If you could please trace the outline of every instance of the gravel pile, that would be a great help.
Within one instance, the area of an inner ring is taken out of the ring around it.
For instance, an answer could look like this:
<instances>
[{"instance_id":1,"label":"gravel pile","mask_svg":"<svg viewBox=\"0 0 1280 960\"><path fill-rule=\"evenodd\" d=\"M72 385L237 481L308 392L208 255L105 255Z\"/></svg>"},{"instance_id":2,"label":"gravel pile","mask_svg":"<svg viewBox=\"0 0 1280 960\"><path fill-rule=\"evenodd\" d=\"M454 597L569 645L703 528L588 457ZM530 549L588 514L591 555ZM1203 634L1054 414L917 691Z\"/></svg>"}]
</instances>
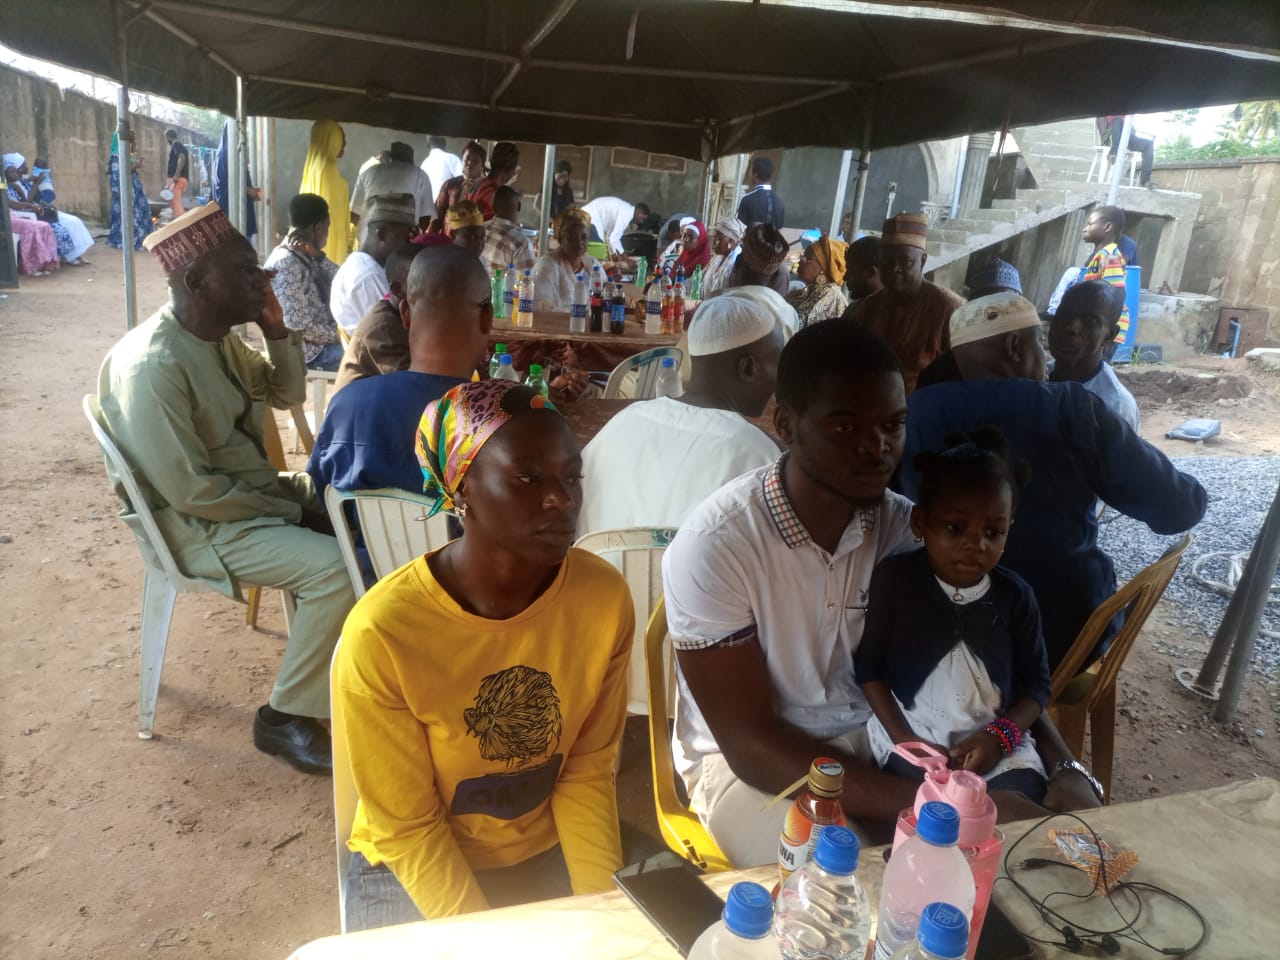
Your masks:
<instances>
[{"instance_id":1,"label":"gravel pile","mask_svg":"<svg viewBox=\"0 0 1280 960\"><path fill-rule=\"evenodd\" d=\"M1229 600L1193 579L1190 572L1193 560L1205 554L1223 551L1237 552L1251 550L1280 482L1280 457L1223 458L1213 457L1173 458L1176 467L1198 479L1210 498L1207 514L1193 532L1195 536L1165 594L1161 607L1169 622L1198 630L1212 638L1225 613ZM1099 544L1114 561L1119 583L1123 583L1159 557L1164 550L1179 538L1155 535L1142 523L1109 510L1100 527ZM1254 650L1253 669L1267 675L1280 671L1280 640L1259 636ZM1262 628L1280 632L1280 601L1267 604ZM1214 580L1226 580L1227 560L1209 563L1201 573Z\"/></svg>"}]
</instances>

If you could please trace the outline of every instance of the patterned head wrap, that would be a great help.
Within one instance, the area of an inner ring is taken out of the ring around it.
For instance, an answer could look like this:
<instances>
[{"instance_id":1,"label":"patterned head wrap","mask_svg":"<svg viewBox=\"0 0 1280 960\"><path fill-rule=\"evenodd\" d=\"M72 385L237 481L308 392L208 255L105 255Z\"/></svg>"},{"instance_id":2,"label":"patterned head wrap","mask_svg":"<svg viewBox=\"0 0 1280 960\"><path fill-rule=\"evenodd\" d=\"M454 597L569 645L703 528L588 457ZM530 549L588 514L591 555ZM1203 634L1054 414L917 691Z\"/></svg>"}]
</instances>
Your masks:
<instances>
[{"instance_id":1,"label":"patterned head wrap","mask_svg":"<svg viewBox=\"0 0 1280 960\"><path fill-rule=\"evenodd\" d=\"M715 227L715 232L722 234L735 245L741 242L746 229L746 225L742 221L735 217L726 217L719 222Z\"/></svg>"},{"instance_id":2,"label":"patterned head wrap","mask_svg":"<svg viewBox=\"0 0 1280 960\"><path fill-rule=\"evenodd\" d=\"M460 200L449 207L446 216L446 222L450 233L462 228L470 226L484 226L484 214L475 202L470 200Z\"/></svg>"},{"instance_id":3,"label":"patterned head wrap","mask_svg":"<svg viewBox=\"0 0 1280 960\"><path fill-rule=\"evenodd\" d=\"M424 477L424 492L439 497L430 514L454 509L454 497L462 480L482 447L496 432L520 411L556 408L532 388L508 380L487 380L463 383L449 390L442 398L427 405L418 426L415 449Z\"/></svg>"},{"instance_id":4,"label":"patterned head wrap","mask_svg":"<svg viewBox=\"0 0 1280 960\"><path fill-rule=\"evenodd\" d=\"M757 224L747 229L743 237L741 257L749 268L755 272L767 277L774 275L780 268L789 248L788 242L776 228L768 224Z\"/></svg>"},{"instance_id":5,"label":"patterned head wrap","mask_svg":"<svg viewBox=\"0 0 1280 960\"><path fill-rule=\"evenodd\" d=\"M25 160L24 156L16 152L11 153L5 153L3 156L3 168L6 169L12 168L20 168L25 164Z\"/></svg>"},{"instance_id":6,"label":"patterned head wrap","mask_svg":"<svg viewBox=\"0 0 1280 960\"><path fill-rule=\"evenodd\" d=\"M810 246L815 258L830 281L838 285L843 283L846 273L846 255L848 244L823 236Z\"/></svg>"},{"instance_id":7,"label":"patterned head wrap","mask_svg":"<svg viewBox=\"0 0 1280 960\"><path fill-rule=\"evenodd\" d=\"M592 221L590 214L580 207L568 207L562 212L556 225L555 233L557 240L561 240L564 232L571 226L580 224L590 229Z\"/></svg>"}]
</instances>

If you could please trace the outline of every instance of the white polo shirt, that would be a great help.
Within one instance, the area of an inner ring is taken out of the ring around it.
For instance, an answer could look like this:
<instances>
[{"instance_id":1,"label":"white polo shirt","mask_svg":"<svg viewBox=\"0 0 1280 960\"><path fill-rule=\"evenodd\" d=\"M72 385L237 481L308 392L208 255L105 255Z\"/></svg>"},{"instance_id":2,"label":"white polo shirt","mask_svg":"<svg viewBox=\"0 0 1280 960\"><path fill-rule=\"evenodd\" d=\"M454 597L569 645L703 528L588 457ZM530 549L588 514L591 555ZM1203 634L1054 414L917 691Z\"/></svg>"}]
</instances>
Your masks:
<instances>
[{"instance_id":1,"label":"white polo shirt","mask_svg":"<svg viewBox=\"0 0 1280 960\"><path fill-rule=\"evenodd\" d=\"M858 510L831 555L812 540L793 510L781 482L785 454L775 462L733 480L701 503L687 518L663 557L663 578L669 630L675 649L694 650L734 642L755 632L767 666L780 719L818 740L828 740L864 725L871 712L855 680L852 657L861 640L871 573L882 558L914 548L917 542L909 526L910 500L887 491L881 503ZM675 765L691 791L700 775L702 757L720 751L679 670L673 750Z\"/></svg>"}]
</instances>

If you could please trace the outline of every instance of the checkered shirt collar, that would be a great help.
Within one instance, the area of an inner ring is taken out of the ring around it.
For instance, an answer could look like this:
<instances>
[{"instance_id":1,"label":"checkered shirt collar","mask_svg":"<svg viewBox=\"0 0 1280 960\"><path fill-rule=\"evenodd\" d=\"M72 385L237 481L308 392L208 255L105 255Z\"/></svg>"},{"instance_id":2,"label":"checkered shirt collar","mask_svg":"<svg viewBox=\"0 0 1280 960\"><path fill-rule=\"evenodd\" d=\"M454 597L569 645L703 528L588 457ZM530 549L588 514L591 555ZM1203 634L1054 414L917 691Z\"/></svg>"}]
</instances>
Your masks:
<instances>
[{"instance_id":1,"label":"checkered shirt collar","mask_svg":"<svg viewBox=\"0 0 1280 960\"><path fill-rule=\"evenodd\" d=\"M762 482L764 501L777 530L787 547L792 549L814 541L796 514L783 486L782 473L788 454L783 453L764 476ZM860 507L854 522L858 523L864 539L874 530L876 521L876 507Z\"/></svg>"}]
</instances>

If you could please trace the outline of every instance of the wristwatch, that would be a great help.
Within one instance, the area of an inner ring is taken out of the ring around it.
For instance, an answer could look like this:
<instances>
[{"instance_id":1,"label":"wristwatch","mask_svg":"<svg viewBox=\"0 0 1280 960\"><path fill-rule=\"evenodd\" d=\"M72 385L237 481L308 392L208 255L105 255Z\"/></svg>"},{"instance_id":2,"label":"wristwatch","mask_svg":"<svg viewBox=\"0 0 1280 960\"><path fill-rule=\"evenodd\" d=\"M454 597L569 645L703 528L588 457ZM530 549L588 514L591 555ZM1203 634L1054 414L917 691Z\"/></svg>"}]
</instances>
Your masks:
<instances>
[{"instance_id":1,"label":"wristwatch","mask_svg":"<svg viewBox=\"0 0 1280 960\"><path fill-rule=\"evenodd\" d=\"M1106 803L1103 786L1081 762L1073 758L1068 760L1060 760L1053 769L1049 777L1049 783L1054 782L1063 772L1074 771L1085 778L1099 802Z\"/></svg>"}]
</instances>

